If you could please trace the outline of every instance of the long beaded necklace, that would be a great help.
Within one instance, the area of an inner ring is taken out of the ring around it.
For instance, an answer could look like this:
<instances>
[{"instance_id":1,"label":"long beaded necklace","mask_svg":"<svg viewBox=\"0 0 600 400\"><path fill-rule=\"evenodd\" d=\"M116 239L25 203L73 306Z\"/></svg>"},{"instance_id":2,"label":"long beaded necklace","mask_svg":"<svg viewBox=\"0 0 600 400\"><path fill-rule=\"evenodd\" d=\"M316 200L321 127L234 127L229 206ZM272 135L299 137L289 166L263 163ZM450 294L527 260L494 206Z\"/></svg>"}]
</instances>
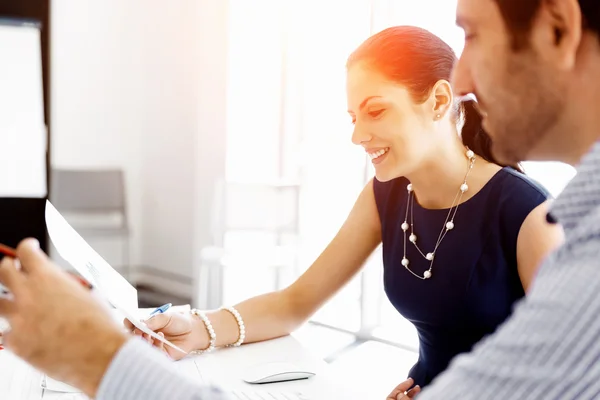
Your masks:
<instances>
[{"instance_id":1,"label":"long beaded necklace","mask_svg":"<svg viewBox=\"0 0 600 400\"><path fill-rule=\"evenodd\" d=\"M453 230L455 226L454 220L464 194L469 188L467 184L467 179L474 166L476 159L474 152L467 148L466 156L468 165L466 174L460 187L454 199L451 207L445 220L434 249L430 252L425 253L417 244L417 236L414 229L414 217L413 213L414 207L414 192L411 183L407 187L408 195L405 219L401 227L404 233L404 254L401 264L413 275L422 280L426 280L432 278L432 269L438 248L449 231ZM408 267L410 263L407 257L407 240L414 245L422 257L429 261L429 269L425 271L422 275L417 274ZM410 236L406 236L410 228ZM409 211L410 213L410 225L409 222Z\"/></svg>"}]
</instances>

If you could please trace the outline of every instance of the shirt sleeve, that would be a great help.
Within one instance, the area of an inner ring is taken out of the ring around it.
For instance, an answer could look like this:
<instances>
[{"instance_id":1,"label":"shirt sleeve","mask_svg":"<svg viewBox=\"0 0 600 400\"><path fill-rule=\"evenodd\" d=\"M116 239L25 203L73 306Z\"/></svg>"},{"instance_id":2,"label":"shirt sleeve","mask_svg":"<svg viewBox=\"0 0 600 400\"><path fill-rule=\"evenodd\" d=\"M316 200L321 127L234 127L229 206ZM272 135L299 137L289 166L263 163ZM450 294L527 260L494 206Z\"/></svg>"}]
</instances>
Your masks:
<instances>
[{"instance_id":1,"label":"shirt sleeve","mask_svg":"<svg viewBox=\"0 0 600 400\"><path fill-rule=\"evenodd\" d=\"M493 334L478 344L471 353L456 357L448 369L418 396L418 400L447 399L475 400L488 399L595 399L600 397L600 306L600 276L598 270L598 240L589 236L579 244L568 244L557 253L553 254L541 268L528 296L517 306L512 317Z\"/></svg>"},{"instance_id":2,"label":"shirt sleeve","mask_svg":"<svg viewBox=\"0 0 600 400\"><path fill-rule=\"evenodd\" d=\"M102 380L96 398L100 400L133 400L137 399L152 400L225 400L230 398L217 388L202 385L178 373L177 369L162 355L137 338L132 338L119 351L111 363Z\"/></svg>"}]
</instances>

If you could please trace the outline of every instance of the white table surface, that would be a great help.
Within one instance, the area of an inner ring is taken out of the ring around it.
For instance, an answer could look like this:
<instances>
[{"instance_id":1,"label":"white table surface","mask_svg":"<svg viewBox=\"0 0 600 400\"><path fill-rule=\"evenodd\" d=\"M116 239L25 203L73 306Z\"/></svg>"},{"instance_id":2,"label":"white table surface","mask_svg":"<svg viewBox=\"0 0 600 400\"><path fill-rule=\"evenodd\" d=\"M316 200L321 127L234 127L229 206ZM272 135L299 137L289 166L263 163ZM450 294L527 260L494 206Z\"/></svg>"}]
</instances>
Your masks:
<instances>
[{"instance_id":1,"label":"white table surface","mask_svg":"<svg viewBox=\"0 0 600 400\"><path fill-rule=\"evenodd\" d=\"M176 363L181 372L189 375L200 382L216 383L226 389L237 390L256 390L301 392L311 400L340 399L348 400L369 398L367 392L368 382L349 381L338 375L322 360L313 354L291 335L270 341L245 345L239 348L221 349L209 354L188 357ZM63 394L43 391L40 385L42 374L33 369L6 350L1 350L0 355L0 400L73 400L86 399L83 395ZM291 363L317 374L308 380L262 385L251 385L244 382L243 377L248 368L268 362L282 362Z\"/></svg>"},{"instance_id":2,"label":"white table surface","mask_svg":"<svg viewBox=\"0 0 600 400\"><path fill-rule=\"evenodd\" d=\"M266 390L303 392L310 399L318 400L347 399L366 399L364 391L367 386L366 382L346 382L343 376L338 376L325 362L314 355L292 336L269 341L260 343L245 345L239 348L223 349L211 354L198 356L194 360L203 379L229 389L246 390ZM263 385L254 385L248 384L243 381L246 371L254 366L272 362L282 362L294 364L302 369L316 373L315 377L305 380Z\"/></svg>"}]
</instances>

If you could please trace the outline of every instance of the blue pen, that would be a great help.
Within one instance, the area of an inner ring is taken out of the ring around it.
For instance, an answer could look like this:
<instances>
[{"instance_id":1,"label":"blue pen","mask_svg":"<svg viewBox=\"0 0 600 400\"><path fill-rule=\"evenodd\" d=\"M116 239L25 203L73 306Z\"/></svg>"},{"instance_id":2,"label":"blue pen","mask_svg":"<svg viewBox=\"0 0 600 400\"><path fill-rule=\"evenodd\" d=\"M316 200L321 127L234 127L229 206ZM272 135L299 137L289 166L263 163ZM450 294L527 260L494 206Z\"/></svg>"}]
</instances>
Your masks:
<instances>
[{"instance_id":1,"label":"blue pen","mask_svg":"<svg viewBox=\"0 0 600 400\"><path fill-rule=\"evenodd\" d=\"M172 305L171 303L167 303L167 304L161 306L157 308L153 311L150 314L148 318L149 318L157 314L163 313L167 311Z\"/></svg>"}]
</instances>

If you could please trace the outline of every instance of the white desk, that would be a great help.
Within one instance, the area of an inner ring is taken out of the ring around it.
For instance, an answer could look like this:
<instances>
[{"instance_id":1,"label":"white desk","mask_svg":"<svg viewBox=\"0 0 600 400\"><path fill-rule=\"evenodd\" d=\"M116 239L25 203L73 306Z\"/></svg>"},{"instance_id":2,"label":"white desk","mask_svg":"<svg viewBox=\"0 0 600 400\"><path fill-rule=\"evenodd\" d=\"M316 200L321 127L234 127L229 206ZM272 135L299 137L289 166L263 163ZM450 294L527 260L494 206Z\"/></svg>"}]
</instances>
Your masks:
<instances>
[{"instance_id":1,"label":"white desk","mask_svg":"<svg viewBox=\"0 0 600 400\"><path fill-rule=\"evenodd\" d=\"M364 382L347 382L333 372L329 365L312 354L292 336L266 342L246 345L238 348L220 350L214 353L197 357L195 361L198 369L204 378L225 388L244 390L259 390L300 391L312 400L348 399L348 400L369 398L364 393L366 386ZM251 385L243 382L242 378L246 370L255 365L268 362L284 362L291 363L315 373L317 375L307 380L264 385Z\"/></svg>"},{"instance_id":2,"label":"white desk","mask_svg":"<svg viewBox=\"0 0 600 400\"><path fill-rule=\"evenodd\" d=\"M210 354L190 357L178 362L182 372L203 380L218 384L227 389L290 391L298 391L315 400L343 399L348 400L370 398L365 394L366 382L344 382L343 377L336 377L326 363L313 355L293 337L285 337L271 341L246 345L239 348L223 349ZM82 399L82 396L44 392L40 386L41 374L25 364L6 350L1 350L0 355L0 400L61 400ZM307 380L256 386L247 384L241 380L245 369L263 362L291 362L318 374Z\"/></svg>"}]
</instances>

